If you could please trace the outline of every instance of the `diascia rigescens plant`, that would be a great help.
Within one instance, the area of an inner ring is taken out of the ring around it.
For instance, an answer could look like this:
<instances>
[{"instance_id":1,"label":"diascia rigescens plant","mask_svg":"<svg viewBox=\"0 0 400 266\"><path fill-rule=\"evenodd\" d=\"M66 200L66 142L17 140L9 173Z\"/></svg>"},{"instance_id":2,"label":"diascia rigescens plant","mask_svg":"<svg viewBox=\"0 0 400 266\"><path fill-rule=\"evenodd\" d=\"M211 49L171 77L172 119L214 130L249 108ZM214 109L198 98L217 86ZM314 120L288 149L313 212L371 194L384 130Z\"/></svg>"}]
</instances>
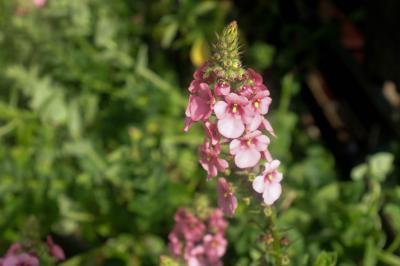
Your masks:
<instances>
[{"instance_id":1,"label":"diascia rigescens plant","mask_svg":"<svg viewBox=\"0 0 400 266\"><path fill-rule=\"evenodd\" d=\"M253 69L246 69L241 65L237 23L234 21L227 26L218 37L213 47L213 54L211 59L194 72L194 78L188 89L190 95L185 113L186 117L184 130L188 131L193 123L201 123L204 128L205 134L204 142L199 148L199 162L207 174L207 180L211 181L214 177L220 176L217 181L218 203L220 209L228 216L233 216L238 204L233 183L237 182L235 173L248 177L246 181L256 193L260 193L267 208L269 216L274 216L269 207L279 198L282 192L281 184L282 174L277 170L281 161L273 159L268 149L270 142L270 136L275 137L274 131L266 116L272 101L268 88L264 85L262 76ZM176 226L193 228L184 234L181 242L177 241L175 229L170 235L170 244L172 253L177 257L181 256L186 263L191 266L204 265L222 265L221 258L226 248L226 242L215 236L211 245L219 253L212 260L208 259L210 250L206 244L205 238L211 238L200 225L197 218L186 219L187 224L183 226L178 212L175 218ZM276 266L281 264L282 258L279 245L274 245L274 250ZM186 238L192 235L192 231L197 233L201 231L202 235L198 237L198 241L191 241ZM267 242L274 239L274 234L267 234L259 233Z\"/></svg>"}]
</instances>

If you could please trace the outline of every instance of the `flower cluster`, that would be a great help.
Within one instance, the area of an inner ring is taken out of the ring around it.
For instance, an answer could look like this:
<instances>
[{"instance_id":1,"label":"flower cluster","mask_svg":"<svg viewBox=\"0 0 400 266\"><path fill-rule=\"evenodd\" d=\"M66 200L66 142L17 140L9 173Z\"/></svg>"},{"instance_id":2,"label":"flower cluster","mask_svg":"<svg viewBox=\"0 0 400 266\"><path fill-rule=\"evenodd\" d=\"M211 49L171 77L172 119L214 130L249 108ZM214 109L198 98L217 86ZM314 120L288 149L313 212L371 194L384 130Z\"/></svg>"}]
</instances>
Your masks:
<instances>
[{"instance_id":1,"label":"flower cluster","mask_svg":"<svg viewBox=\"0 0 400 266\"><path fill-rule=\"evenodd\" d=\"M38 257L36 253L31 251L28 247L23 245L20 243L15 243L10 247L6 253L3 258L0 258L0 266L17 266L21 265L28 266L36 266L40 265ZM47 236L47 246L49 255L59 262L65 259L65 255L63 249L59 245L55 244L51 236Z\"/></svg>"},{"instance_id":2,"label":"flower cluster","mask_svg":"<svg viewBox=\"0 0 400 266\"><path fill-rule=\"evenodd\" d=\"M227 245L227 241L224 236L225 231L227 224L223 217L223 213L218 209L214 211L204 219L200 219L186 209L181 207L174 216L175 225L169 236L169 244L171 253L177 258L181 258L190 266L215 266L222 265L221 258L225 253Z\"/></svg>"},{"instance_id":3,"label":"flower cluster","mask_svg":"<svg viewBox=\"0 0 400 266\"><path fill-rule=\"evenodd\" d=\"M35 6L40 8L41 7L42 7L46 4L47 0L32 0Z\"/></svg>"},{"instance_id":4,"label":"flower cluster","mask_svg":"<svg viewBox=\"0 0 400 266\"><path fill-rule=\"evenodd\" d=\"M265 164L266 172L262 175L263 179L258 177L252 186L257 192L262 193L266 204L271 205L278 198L281 193L280 181L281 175L272 182L268 171L276 171L275 163L268 149L271 140L267 135L275 136L272 126L265 117L272 101L268 88L264 85L262 76L252 69L245 70L241 67L238 55L236 23L231 23L224 31L217 44L213 59L194 72L194 79L188 88L190 95L185 114L185 132L189 129L193 123L201 123L204 128L206 137L204 142L199 148L200 164L207 173L207 181L220 174L230 167L228 161L232 160L237 168L249 172L263 160ZM230 196L231 206L229 212L227 208L219 205L228 214L232 214L237 203ZM223 154L223 144L227 146L228 154ZM220 203L227 203L223 199ZM263 181L263 186L259 185Z\"/></svg>"}]
</instances>

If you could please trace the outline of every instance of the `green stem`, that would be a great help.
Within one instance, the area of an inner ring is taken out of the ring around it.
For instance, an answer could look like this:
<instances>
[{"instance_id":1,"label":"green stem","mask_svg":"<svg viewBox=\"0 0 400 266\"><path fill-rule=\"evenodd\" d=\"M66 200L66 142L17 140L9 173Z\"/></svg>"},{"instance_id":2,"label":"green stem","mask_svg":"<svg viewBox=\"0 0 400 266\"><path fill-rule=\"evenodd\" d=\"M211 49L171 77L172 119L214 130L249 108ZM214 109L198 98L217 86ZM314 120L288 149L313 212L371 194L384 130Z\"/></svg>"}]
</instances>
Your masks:
<instances>
[{"instance_id":1,"label":"green stem","mask_svg":"<svg viewBox=\"0 0 400 266\"><path fill-rule=\"evenodd\" d=\"M272 235L274 240L273 245L273 254L275 258L275 265L277 266L281 266L282 264L282 259L280 238L279 233L276 226L276 219L277 219L275 210L271 208L270 222L271 230Z\"/></svg>"},{"instance_id":2,"label":"green stem","mask_svg":"<svg viewBox=\"0 0 400 266\"><path fill-rule=\"evenodd\" d=\"M386 253L393 253L400 245L400 235L397 235L394 240L391 244L386 251L388 252Z\"/></svg>"},{"instance_id":3,"label":"green stem","mask_svg":"<svg viewBox=\"0 0 400 266\"><path fill-rule=\"evenodd\" d=\"M377 255L379 260L382 262L387 264L391 266L400 266L400 257L397 256L386 252L379 252Z\"/></svg>"}]
</instances>

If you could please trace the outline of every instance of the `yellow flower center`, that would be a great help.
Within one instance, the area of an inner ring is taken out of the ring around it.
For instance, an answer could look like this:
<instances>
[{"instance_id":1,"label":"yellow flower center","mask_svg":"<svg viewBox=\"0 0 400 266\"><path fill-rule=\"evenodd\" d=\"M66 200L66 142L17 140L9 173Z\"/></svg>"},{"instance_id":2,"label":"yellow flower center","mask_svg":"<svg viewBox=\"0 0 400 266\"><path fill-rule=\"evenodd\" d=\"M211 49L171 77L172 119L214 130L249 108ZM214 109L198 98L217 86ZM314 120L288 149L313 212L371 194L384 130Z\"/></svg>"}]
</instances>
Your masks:
<instances>
[{"instance_id":1,"label":"yellow flower center","mask_svg":"<svg viewBox=\"0 0 400 266\"><path fill-rule=\"evenodd\" d=\"M259 108L260 103L259 102L258 100L254 102L254 104L255 108Z\"/></svg>"},{"instance_id":2,"label":"yellow flower center","mask_svg":"<svg viewBox=\"0 0 400 266\"><path fill-rule=\"evenodd\" d=\"M237 111L237 104L234 104L232 108L232 113L236 113Z\"/></svg>"}]
</instances>

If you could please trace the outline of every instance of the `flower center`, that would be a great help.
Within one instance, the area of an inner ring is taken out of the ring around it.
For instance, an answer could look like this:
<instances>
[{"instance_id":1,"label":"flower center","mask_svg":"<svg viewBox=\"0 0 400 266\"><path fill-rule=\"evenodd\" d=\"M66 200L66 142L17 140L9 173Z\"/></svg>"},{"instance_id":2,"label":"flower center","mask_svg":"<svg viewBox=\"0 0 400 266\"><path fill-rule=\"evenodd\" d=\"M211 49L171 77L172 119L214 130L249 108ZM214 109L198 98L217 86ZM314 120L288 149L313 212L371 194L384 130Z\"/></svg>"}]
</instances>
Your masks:
<instances>
[{"instance_id":1,"label":"flower center","mask_svg":"<svg viewBox=\"0 0 400 266\"><path fill-rule=\"evenodd\" d=\"M259 100L255 101L254 104L255 108L259 108L260 103Z\"/></svg>"},{"instance_id":2,"label":"flower center","mask_svg":"<svg viewBox=\"0 0 400 266\"><path fill-rule=\"evenodd\" d=\"M232 113L236 113L237 111L237 104L235 104L237 103L233 104L232 111Z\"/></svg>"},{"instance_id":3,"label":"flower center","mask_svg":"<svg viewBox=\"0 0 400 266\"><path fill-rule=\"evenodd\" d=\"M247 144L248 146L252 144L254 142L252 140L254 139L249 139L248 141L247 139Z\"/></svg>"},{"instance_id":4,"label":"flower center","mask_svg":"<svg viewBox=\"0 0 400 266\"><path fill-rule=\"evenodd\" d=\"M267 175L267 179L270 181L272 181L273 177L271 173Z\"/></svg>"}]
</instances>

